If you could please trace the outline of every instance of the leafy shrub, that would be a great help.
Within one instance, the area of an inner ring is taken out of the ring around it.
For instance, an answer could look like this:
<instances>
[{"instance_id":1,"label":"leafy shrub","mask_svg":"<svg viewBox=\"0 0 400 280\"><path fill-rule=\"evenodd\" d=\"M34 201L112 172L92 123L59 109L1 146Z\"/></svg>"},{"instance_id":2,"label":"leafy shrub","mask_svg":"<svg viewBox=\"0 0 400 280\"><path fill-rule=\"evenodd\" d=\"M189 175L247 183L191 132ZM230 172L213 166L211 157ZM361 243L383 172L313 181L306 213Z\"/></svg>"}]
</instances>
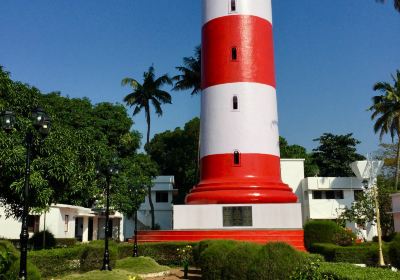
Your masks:
<instances>
[{"instance_id":1,"label":"leafy shrub","mask_svg":"<svg viewBox=\"0 0 400 280\"><path fill-rule=\"evenodd\" d=\"M331 221L323 221L313 220L315 221L310 221L305 224L304 229L304 243L307 250L310 250L312 244L317 243L333 243L337 242L344 243L351 245L352 241L351 240L352 236L343 228L335 223Z\"/></svg>"},{"instance_id":2,"label":"leafy shrub","mask_svg":"<svg viewBox=\"0 0 400 280\"><path fill-rule=\"evenodd\" d=\"M343 280L360 280L371 279L392 280L399 279L399 272L394 272L388 269L376 268L364 268L355 266L351 264L339 263L331 263L321 262L319 268L319 273L325 278L301 278L304 279L310 279Z\"/></svg>"},{"instance_id":3,"label":"leafy shrub","mask_svg":"<svg viewBox=\"0 0 400 280\"><path fill-rule=\"evenodd\" d=\"M56 247L72 247L76 245L77 241L75 238L56 238Z\"/></svg>"},{"instance_id":4,"label":"leafy shrub","mask_svg":"<svg viewBox=\"0 0 400 280\"><path fill-rule=\"evenodd\" d=\"M224 279L224 269L226 265L227 259L227 255L233 250L235 246L237 246L238 242L227 240L220 240L208 244L211 244L200 253L200 260L199 260L202 273L202 279L207 280L219 280Z\"/></svg>"},{"instance_id":5,"label":"leafy shrub","mask_svg":"<svg viewBox=\"0 0 400 280\"><path fill-rule=\"evenodd\" d=\"M85 245L80 256L80 270L81 272L85 272L101 268L103 263L104 249L104 244L103 246L93 245ZM111 267L115 267L117 252L116 246L109 246L110 261L110 265Z\"/></svg>"},{"instance_id":6,"label":"leafy shrub","mask_svg":"<svg viewBox=\"0 0 400 280\"><path fill-rule=\"evenodd\" d=\"M11 242L4 240L0 240L0 279L6 279L2 276L8 271L15 261L17 261L18 257L18 252L12 244Z\"/></svg>"},{"instance_id":7,"label":"leafy shrub","mask_svg":"<svg viewBox=\"0 0 400 280\"><path fill-rule=\"evenodd\" d=\"M252 243L242 242L244 243L240 243L227 254L226 258L227 260L224 266L224 279L235 280L242 280L245 278L244 275L248 275L251 265L260 250L261 250L262 246L258 244Z\"/></svg>"},{"instance_id":8,"label":"leafy shrub","mask_svg":"<svg viewBox=\"0 0 400 280\"><path fill-rule=\"evenodd\" d=\"M37 250L54 248L56 245L56 241L53 234L47 230L43 231L41 231L36 233L31 237L29 241L33 246L34 249ZM45 245L43 249L43 242L45 236Z\"/></svg>"},{"instance_id":9,"label":"leafy shrub","mask_svg":"<svg viewBox=\"0 0 400 280\"><path fill-rule=\"evenodd\" d=\"M374 266L377 265L379 259L378 246L376 243L365 243L361 244L357 244L353 246L344 247L332 244L313 244L310 251L323 255L326 261L333 262L355 263L360 264L366 264L370 266ZM386 244L383 244L383 250L384 258L387 259L388 253L388 248Z\"/></svg>"},{"instance_id":10,"label":"leafy shrub","mask_svg":"<svg viewBox=\"0 0 400 280\"><path fill-rule=\"evenodd\" d=\"M343 229L345 230L340 230L333 235L333 243L340 246L349 246L353 245L354 240L356 240L356 235L350 230L349 230Z\"/></svg>"},{"instance_id":11,"label":"leafy shrub","mask_svg":"<svg viewBox=\"0 0 400 280\"><path fill-rule=\"evenodd\" d=\"M400 269L400 236L396 236L389 246L389 251L388 253L391 264L395 267L399 269Z\"/></svg>"},{"instance_id":12,"label":"leafy shrub","mask_svg":"<svg viewBox=\"0 0 400 280\"><path fill-rule=\"evenodd\" d=\"M17 259L17 260L13 262L10 268L6 274L5 272L5 278L3 279L12 280L19 280L19 274L20 266L19 259ZM30 262L28 260L27 265L27 278L30 280L40 280L42 279L41 274L38 268Z\"/></svg>"},{"instance_id":13,"label":"leafy shrub","mask_svg":"<svg viewBox=\"0 0 400 280\"><path fill-rule=\"evenodd\" d=\"M80 257L85 246L85 245L78 246L67 248L60 248L49 250L32 251L28 253L28 257L31 262L38 267L44 277L55 276L70 273L79 270L80 266Z\"/></svg>"},{"instance_id":14,"label":"leafy shrub","mask_svg":"<svg viewBox=\"0 0 400 280\"><path fill-rule=\"evenodd\" d=\"M180 265L181 261L177 252L177 248L183 248L188 245L194 247L197 243L179 242L172 242L168 243L145 243L139 244L138 249L139 256L145 256L153 258L156 262L162 265ZM122 250L126 251L126 246L122 246L123 249L120 250L120 245L118 246L119 252L119 257L123 256ZM131 248L128 252L129 256L131 256L133 252L133 244L131 244Z\"/></svg>"},{"instance_id":15,"label":"leafy shrub","mask_svg":"<svg viewBox=\"0 0 400 280\"><path fill-rule=\"evenodd\" d=\"M298 270L307 265L308 260L305 254L295 250L293 247L285 243L272 242L264 246L257 254L249 270L248 279L282 280L286 280Z\"/></svg>"}]
</instances>

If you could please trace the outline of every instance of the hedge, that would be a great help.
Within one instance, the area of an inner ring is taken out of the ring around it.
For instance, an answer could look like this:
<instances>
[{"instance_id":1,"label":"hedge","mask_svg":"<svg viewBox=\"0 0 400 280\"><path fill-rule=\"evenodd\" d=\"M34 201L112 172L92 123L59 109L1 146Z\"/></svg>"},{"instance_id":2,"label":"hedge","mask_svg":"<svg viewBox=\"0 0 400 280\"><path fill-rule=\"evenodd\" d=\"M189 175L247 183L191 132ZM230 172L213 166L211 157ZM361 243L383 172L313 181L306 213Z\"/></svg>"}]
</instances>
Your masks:
<instances>
[{"instance_id":1,"label":"hedge","mask_svg":"<svg viewBox=\"0 0 400 280\"><path fill-rule=\"evenodd\" d=\"M378 250L378 245L374 243L370 243L360 244L352 246L348 246L344 247L332 244L317 244L312 245L310 249L311 252L320 254L324 256L325 260L330 262L347 263L367 264L369 266L376 266L378 262L379 257ZM385 244L383 244L383 252L384 258L387 262L389 260L388 255L388 246Z\"/></svg>"},{"instance_id":2,"label":"hedge","mask_svg":"<svg viewBox=\"0 0 400 280\"><path fill-rule=\"evenodd\" d=\"M394 272L388 269L378 268L374 268L366 267L368 268L358 267L352 264L340 263L328 263L324 262L320 264L319 269L322 275L329 278L321 278L324 279L347 280L359 280L372 279L391 280L400 279L400 272Z\"/></svg>"}]
</instances>

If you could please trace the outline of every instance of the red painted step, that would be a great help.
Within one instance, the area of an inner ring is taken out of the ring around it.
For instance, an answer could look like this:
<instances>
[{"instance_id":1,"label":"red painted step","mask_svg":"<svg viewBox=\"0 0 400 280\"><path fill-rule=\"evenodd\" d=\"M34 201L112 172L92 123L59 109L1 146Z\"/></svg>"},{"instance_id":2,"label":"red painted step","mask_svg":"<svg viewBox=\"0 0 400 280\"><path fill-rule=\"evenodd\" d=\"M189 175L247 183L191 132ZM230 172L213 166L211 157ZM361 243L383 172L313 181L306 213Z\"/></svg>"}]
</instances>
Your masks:
<instances>
[{"instance_id":1,"label":"red painted step","mask_svg":"<svg viewBox=\"0 0 400 280\"><path fill-rule=\"evenodd\" d=\"M254 230L250 229L248 230L182 230L138 231L138 241L143 243L150 242L176 242L180 241L187 242L196 242L209 239L234 240L259 243L276 242L285 242L302 251L305 251L304 244L304 235L303 230ZM133 238L128 241L133 243Z\"/></svg>"}]
</instances>

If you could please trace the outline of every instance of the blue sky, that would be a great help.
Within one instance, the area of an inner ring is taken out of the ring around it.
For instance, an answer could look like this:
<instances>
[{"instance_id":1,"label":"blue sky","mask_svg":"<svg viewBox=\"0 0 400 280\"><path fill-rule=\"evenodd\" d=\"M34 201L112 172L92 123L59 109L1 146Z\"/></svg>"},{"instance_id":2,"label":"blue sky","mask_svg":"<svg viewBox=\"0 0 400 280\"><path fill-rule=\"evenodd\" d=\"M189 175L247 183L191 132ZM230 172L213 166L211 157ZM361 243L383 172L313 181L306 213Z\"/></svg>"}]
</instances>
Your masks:
<instances>
[{"instance_id":1,"label":"blue sky","mask_svg":"<svg viewBox=\"0 0 400 280\"><path fill-rule=\"evenodd\" d=\"M181 64L182 57L192 55L194 47L200 43L201 15L200 0L83 0L56 1L52 0L1 0L0 5L0 64L12 73L12 78L34 85L44 92L59 91L65 96L76 97L88 97L94 102L121 102L130 89L121 87L120 80L127 76L141 80L142 74L153 62L158 74L176 74L175 67ZM358 151L364 154L378 149L379 139L373 132L368 111L373 94L372 85L378 81L391 81L390 74L400 68L400 14L393 9L391 0L385 5L377 3L373 0L273 0L273 9L275 52L280 134L292 144L299 144L310 150L317 145L311 140L326 132L341 134L352 132L362 142ZM173 92L173 105L165 105L163 118L153 117L152 134L180 126L199 114L200 109L199 96L193 97L187 92ZM146 128L144 115L134 116L134 128L145 134Z\"/></svg>"}]
</instances>

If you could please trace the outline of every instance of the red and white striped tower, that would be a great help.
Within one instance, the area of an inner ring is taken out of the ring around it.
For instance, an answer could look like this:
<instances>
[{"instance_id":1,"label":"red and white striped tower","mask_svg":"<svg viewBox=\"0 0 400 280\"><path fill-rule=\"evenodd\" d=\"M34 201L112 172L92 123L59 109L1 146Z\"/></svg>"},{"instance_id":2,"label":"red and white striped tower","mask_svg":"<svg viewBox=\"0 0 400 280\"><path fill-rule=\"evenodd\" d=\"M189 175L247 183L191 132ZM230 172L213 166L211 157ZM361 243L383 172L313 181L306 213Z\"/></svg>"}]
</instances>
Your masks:
<instances>
[{"instance_id":1,"label":"red and white striped tower","mask_svg":"<svg viewBox=\"0 0 400 280\"><path fill-rule=\"evenodd\" d=\"M265 203L295 203L297 198L290 188L281 181L278 124L274 69L272 23L271 0L203 0L202 57L201 145L201 181L186 198L186 204L242 204Z\"/></svg>"}]
</instances>

